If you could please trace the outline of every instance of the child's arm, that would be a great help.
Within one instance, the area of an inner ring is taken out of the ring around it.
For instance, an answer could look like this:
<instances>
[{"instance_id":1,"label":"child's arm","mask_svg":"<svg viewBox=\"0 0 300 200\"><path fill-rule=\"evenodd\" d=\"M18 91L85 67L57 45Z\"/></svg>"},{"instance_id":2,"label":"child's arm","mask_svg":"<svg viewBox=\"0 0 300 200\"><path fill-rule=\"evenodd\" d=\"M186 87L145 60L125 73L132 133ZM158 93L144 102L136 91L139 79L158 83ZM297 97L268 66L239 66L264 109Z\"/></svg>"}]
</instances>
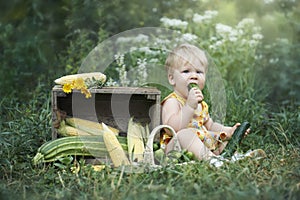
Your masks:
<instances>
[{"instance_id":1,"label":"child's arm","mask_svg":"<svg viewBox=\"0 0 300 200\"><path fill-rule=\"evenodd\" d=\"M207 122L203 125L207 128L207 130L215 132L223 132L227 133L227 137L229 137L229 139L235 130L240 124L241 123L236 123L233 127L227 126L225 126L219 123L213 121L212 118L209 118Z\"/></svg>"},{"instance_id":2,"label":"child's arm","mask_svg":"<svg viewBox=\"0 0 300 200\"><path fill-rule=\"evenodd\" d=\"M162 120L163 124L169 125L177 132L182 129L187 128L189 123L192 118L194 114L194 112L198 105L198 102L203 100L203 96L202 91L196 88L192 88L188 93L188 96L185 105L181 106L181 105L176 99L172 98L168 99L164 104L162 110Z\"/></svg>"},{"instance_id":3,"label":"child's arm","mask_svg":"<svg viewBox=\"0 0 300 200\"><path fill-rule=\"evenodd\" d=\"M194 109L192 108L188 105L181 106L179 102L175 99L173 98L169 98L171 99L167 99L162 108L162 123L170 126L177 132L182 129L187 127L194 113Z\"/></svg>"}]
</instances>

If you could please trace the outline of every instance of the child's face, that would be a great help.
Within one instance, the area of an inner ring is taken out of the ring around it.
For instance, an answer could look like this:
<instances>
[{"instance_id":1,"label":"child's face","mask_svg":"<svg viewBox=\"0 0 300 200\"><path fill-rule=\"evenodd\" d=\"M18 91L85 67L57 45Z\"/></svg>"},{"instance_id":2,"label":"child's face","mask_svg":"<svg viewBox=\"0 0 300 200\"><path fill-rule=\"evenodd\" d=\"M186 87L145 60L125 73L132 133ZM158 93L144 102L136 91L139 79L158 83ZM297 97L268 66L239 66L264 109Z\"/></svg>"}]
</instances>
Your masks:
<instances>
[{"instance_id":1,"label":"child's face","mask_svg":"<svg viewBox=\"0 0 300 200\"><path fill-rule=\"evenodd\" d=\"M205 83L206 68L199 62L196 62L194 66L189 64L187 64L172 71L174 72L169 74L169 81L170 83L173 87L175 92L180 95L184 98L187 98L188 94L188 84L192 83L196 83L199 86L200 90L203 90Z\"/></svg>"}]
</instances>

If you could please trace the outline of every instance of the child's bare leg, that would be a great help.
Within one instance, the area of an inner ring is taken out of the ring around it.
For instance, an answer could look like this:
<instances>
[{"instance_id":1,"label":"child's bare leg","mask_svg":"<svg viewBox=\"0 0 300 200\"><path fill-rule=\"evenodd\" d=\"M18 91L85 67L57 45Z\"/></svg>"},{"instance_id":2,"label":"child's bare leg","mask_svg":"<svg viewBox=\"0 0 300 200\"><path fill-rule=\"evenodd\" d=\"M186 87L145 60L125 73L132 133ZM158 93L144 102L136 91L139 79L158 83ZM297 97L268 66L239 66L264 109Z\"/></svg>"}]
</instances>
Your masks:
<instances>
[{"instance_id":1,"label":"child's bare leg","mask_svg":"<svg viewBox=\"0 0 300 200\"><path fill-rule=\"evenodd\" d=\"M177 133L177 137L179 142L182 149L186 149L191 152L200 160L207 160L214 156L215 156L203 143L194 132L189 129L183 129ZM166 153L167 153L172 150L174 145L174 141L172 139L167 146L166 149Z\"/></svg>"}]
</instances>

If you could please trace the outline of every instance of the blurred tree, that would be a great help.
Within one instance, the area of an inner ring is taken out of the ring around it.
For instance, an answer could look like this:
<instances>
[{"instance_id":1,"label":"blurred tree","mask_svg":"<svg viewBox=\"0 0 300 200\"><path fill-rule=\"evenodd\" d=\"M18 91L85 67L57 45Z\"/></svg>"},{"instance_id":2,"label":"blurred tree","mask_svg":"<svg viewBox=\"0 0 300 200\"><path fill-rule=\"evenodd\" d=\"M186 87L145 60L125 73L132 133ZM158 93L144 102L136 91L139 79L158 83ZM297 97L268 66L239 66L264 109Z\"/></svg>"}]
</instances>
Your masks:
<instances>
[{"instance_id":1,"label":"blurred tree","mask_svg":"<svg viewBox=\"0 0 300 200\"><path fill-rule=\"evenodd\" d=\"M57 53L63 49L65 45L62 39L66 33L64 27L63 21L60 20L65 17L65 12L61 9L65 5L63 1L58 3L59 2L50 1L27 0L23 1L11 1L1 2L1 8L5 8L5 10L1 11L0 20L0 78L1 80L0 85L2 89L0 91L0 97L8 93L15 93L21 96L29 96L39 82L38 78L42 75L45 79L49 73L56 71L57 59Z\"/></svg>"},{"instance_id":2,"label":"blurred tree","mask_svg":"<svg viewBox=\"0 0 300 200\"><path fill-rule=\"evenodd\" d=\"M48 0L44 1L32 0L13 0L0 2L0 87L0 96L14 92L28 97L33 89L41 80L51 87L52 79L65 73L74 73L76 68L93 47L109 36L134 28L146 26L160 26L160 17L165 16L171 18L185 19L192 20L193 13L202 13L206 10L218 10L220 23L234 24L243 18L248 17L255 18L258 24L262 26L262 31L265 35L266 45L275 42L277 37L285 37L292 42L283 47L279 45L282 50L277 52L286 51L291 52L283 55L282 59L288 60L289 64L285 65L287 69L285 73L286 77L292 77L288 84L297 82L292 73L299 67L298 51L300 36L300 10L299 1L291 0L275 0L271 1L251 0L228 0L224 1L214 0L190 0L182 1L176 0L172 1L166 0L104 0L100 1L94 0L54 1ZM270 50L262 49L262 53L266 52L265 65L266 71L271 70L276 71L280 68L267 64L271 57L275 57ZM288 92L288 85L280 87ZM275 76L269 80L279 78Z\"/></svg>"},{"instance_id":3,"label":"blurred tree","mask_svg":"<svg viewBox=\"0 0 300 200\"><path fill-rule=\"evenodd\" d=\"M262 77L269 83L270 91L268 98L269 102L273 104L288 105L294 104L296 105L300 105L300 95L298 91L300 90L300 60L299 56L300 52L300 2L293 0L274 0L273 2L267 5L269 8L269 12L265 14L268 15L269 19L272 18L273 26L274 28L268 31L265 31L265 37L272 35L270 32L275 29L277 33L273 39L266 38L266 42L261 51L261 55L263 55L264 60L262 61L263 67Z\"/></svg>"}]
</instances>

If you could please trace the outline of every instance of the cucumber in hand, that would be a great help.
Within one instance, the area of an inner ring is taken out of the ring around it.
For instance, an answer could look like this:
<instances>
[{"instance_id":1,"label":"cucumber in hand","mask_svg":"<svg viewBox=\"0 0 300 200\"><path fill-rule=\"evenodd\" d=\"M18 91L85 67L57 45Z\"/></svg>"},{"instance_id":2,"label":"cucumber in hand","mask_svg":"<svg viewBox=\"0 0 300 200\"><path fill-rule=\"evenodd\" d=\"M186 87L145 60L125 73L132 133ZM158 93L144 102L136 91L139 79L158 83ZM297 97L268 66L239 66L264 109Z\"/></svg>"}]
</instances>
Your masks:
<instances>
[{"instance_id":1,"label":"cucumber in hand","mask_svg":"<svg viewBox=\"0 0 300 200\"><path fill-rule=\"evenodd\" d=\"M199 86L195 83L191 83L189 84L188 85L188 91L189 91L193 88L198 88L200 90ZM201 101L197 102L200 103L201 103Z\"/></svg>"},{"instance_id":2,"label":"cucumber in hand","mask_svg":"<svg viewBox=\"0 0 300 200\"><path fill-rule=\"evenodd\" d=\"M195 83L191 83L188 85L188 89L189 91L193 88L199 88L199 86Z\"/></svg>"},{"instance_id":3,"label":"cucumber in hand","mask_svg":"<svg viewBox=\"0 0 300 200\"><path fill-rule=\"evenodd\" d=\"M237 149L241 142L241 141L244 137L247 130L250 126L250 123L248 122L244 122L239 126L237 127L228 143L223 151L223 153L221 155L224 157L231 157Z\"/></svg>"}]
</instances>

